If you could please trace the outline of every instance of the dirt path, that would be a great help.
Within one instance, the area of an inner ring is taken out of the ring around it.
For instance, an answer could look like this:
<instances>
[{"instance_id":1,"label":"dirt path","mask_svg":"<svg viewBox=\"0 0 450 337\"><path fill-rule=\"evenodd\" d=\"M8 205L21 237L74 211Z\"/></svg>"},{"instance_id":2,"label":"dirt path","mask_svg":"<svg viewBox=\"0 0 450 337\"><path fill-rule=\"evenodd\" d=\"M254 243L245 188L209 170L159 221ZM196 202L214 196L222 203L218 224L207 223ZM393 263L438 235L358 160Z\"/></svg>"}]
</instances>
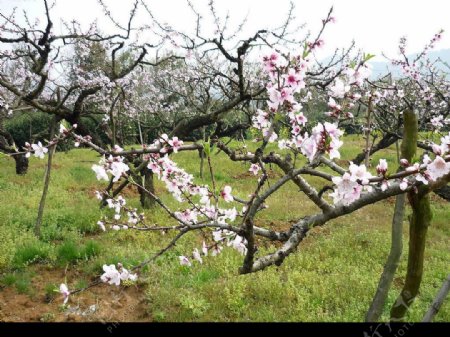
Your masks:
<instances>
[{"instance_id":1,"label":"dirt path","mask_svg":"<svg viewBox=\"0 0 450 337\"><path fill-rule=\"evenodd\" d=\"M0 322L33 322L37 321L46 322L92 322L120 322L131 321L135 322L152 321L151 317L147 313L147 309L145 297L145 289L137 286L119 287L102 284L81 293L71 296L65 309L62 305L63 299L57 292L55 298L50 301L45 296L45 285L50 283L59 284L65 278L64 270L50 270L38 265L34 270L36 274L32 279L31 294L19 294L14 287L6 287L0 290ZM76 276L68 273L66 277L71 280L76 280Z\"/></svg>"}]
</instances>

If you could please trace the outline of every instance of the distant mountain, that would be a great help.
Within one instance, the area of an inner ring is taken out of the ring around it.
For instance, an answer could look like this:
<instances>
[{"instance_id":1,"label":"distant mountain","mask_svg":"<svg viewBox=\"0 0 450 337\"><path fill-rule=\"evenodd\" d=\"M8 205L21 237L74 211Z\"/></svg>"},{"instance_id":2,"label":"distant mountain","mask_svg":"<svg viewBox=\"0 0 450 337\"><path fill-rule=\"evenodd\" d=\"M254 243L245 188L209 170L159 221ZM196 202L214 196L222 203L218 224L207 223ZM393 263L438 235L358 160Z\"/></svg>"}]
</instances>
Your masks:
<instances>
[{"instance_id":1,"label":"distant mountain","mask_svg":"<svg viewBox=\"0 0 450 337\"><path fill-rule=\"evenodd\" d=\"M372 73L371 78L374 79L386 74L391 71L394 76L401 76L401 72L399 68L391 65L389 61L383 62L376 62L368 61L372 66ZM432 51L428 53L429 59L433 61L439 59L444 63L445 63L450 67L450 49L442 49L440 50ZM441 63L437 63L437 67L450 72L450 68ZM408 58L413 59L419 54L414 54L408 55Z\"/></svg>"}]
</instances>

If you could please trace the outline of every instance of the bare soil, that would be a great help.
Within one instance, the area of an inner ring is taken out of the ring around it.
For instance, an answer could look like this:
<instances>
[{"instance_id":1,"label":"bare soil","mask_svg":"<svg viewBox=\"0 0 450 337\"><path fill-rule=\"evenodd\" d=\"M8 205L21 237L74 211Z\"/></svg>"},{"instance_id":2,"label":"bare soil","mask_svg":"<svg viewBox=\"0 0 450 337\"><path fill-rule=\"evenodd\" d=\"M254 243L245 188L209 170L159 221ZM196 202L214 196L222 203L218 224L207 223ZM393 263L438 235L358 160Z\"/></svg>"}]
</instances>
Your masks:
<instances>
[{"instance_id":1,"label":"bare soil","mask_svg":"<svg viewBox=\"0 0 450 337\"><path fill-rule=\"evenodd\" d=\"M55 292L55 297L49 301L45 294L45 286L50 283L59 284L65 279L75 281L78 275L74 272L65 274L65 270L51 269L41 266L36 266L31 288L30 294L21 294L13 287L6 287L0 290L0 322L106 322L124 322L128 321L139 322L152 321L151 317L147 313L147 303L145 297L145 289L139 286L118 286L101 284L83 292L70 296L69 301L64 308L62 295Z\"/></svg>"}]
</instances>

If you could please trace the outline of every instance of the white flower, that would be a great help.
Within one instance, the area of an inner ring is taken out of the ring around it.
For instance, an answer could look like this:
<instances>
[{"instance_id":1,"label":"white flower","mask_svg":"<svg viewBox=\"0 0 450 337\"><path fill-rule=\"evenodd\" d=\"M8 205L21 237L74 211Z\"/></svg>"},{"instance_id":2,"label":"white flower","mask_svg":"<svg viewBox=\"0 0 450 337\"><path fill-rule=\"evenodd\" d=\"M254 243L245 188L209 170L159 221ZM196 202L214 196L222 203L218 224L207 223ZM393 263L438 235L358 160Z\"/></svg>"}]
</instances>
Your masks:
<instances>
[{"instance_id":1,"label":"white flower","mask_svg":"<svg viewBox=\"0 0 450 337\"><path fill-rule=\"evenodd\" d=\"M62 304L66 304L69 298L70 292L66 284L61 284L59 290L59 292L63 295L64 299L64 303Z\"/></svg>"},{"instance_id":2,"label":"white flower","mask_svg":"<svg viewBox=\"0 0 450 337\"><path fill-rule=\"evenodd\" d=\"M111 285L114 284L118 286L119 284L120 286L120 274L115 265L103 265L103 269L105 273L100 277L102 281Z\"/></svg>"},{"instance_id":3,"label":"white flower","mask_svg":"<svg viewBox=\"0 0 450 337\"><path fill-rule=\"evenodd\" d=\"M98 220L97 224L103 231L107 231L106 230L104 223L105 222L99 221Z\"/></svg>"},{"instance_id":4,"label":"white flower","mask_svg":"<svg viewBox=\"0 0 450 337\"><path fill-rule=\"evenodd\" d=\"M109 170L107 171L110 171L114 177L113 182L117 182L121 177L123 174L129 170L129 166L121 161L114 161L111 165Z\"/></svg>"},{"instance_id":5,"label":"white flower","mask_svg":"<svg viewBox=\"0 0 450 337\"><path fill-rule=\"evenodd\" d=\"M218 242L219 241L223 240L224 238L222 236L222 232L221 230L217 230L212 232L214 241Z\"/></svg>"},{"instance_id":6,"label":"white flower","mask_svg":"<svg viewBox=\"0 0 450 337\"><path fill-rule=\"evenodd\" d=\"M289 145L289 141L282 139L278 141L278 146L280 150L287 149Z\"/></svg>"},{"instance_id":7,"label":"white flower","mask_svg":"<svg viewBox=\"0 0 450 337\"><path fill-rule=\"evenodd\" d=\"M430 121L432 125L436 130L437 131L441 129L444 125L443 124L444 116L443 118L442 114L431 119Z\"/></svg>"},{"instance_id":8,"label":"white flower","mask_svg":"<svg viewBox=\"0 0 450 337\"><path fill-rule=\"evenodd\" d=\"M212 249L211 253L211 257L212 255L213 257L218 255L223 249L224 248L220 245L215 245Z\"/></svg>"},{"instance_id":9,"label":"white flower","mask_svg":"<svg viewBox=\"0 0 450 337\"><path fill-rule=\"evenodd\" d=\"M61 125L60 123L59 133L62 134L66 132L67 130L62 123Z\"/></svg>"},{"instance_id":10,"label":"white flower","mask_svg":"<svg viewBox=\"0 0 450 337\"><path fill-rule=\"evenodd\" d=\"M237 211L236 208L232 208L234 209L226 209L224 212L224 218L226 218L230 220L230 221L234 221L235 220L237 215Z\"/></svg>"},{"instance_id":11,"label":"white flower","mask_svg":"<svg viewBox=\"0 0 450 337\"><path fill-rule=\"evenodd\" d=\"M383 180L381 183L381 190L384 191L390 186L390 184L388 180Z\"/></svg>"},{"instance_id":12,"label":"white flower","mask_svg":"<svg viewBox=\"0 0 450 337\"><path fill-rule=\"evenodd\" d=\"M35 157L37 157L41 159L43 159L45 155L48 151L48 150L45 146L44 148L42 144L39 140L38 144L32 144L31 147L33 148Z\"/></svg>"},{"instance_id":13,"label":"white flower","mask_svg":"<svg viewBox=\"0 0 450 337\"><path fill-rule=\"evenodd\" d=\"M127 269L123 268L120 274L120 278L123 282L124 281L128 280L133 281L137 280L137 274L131 274Z\"/></svg>"},{"instance_id":14,"label":"white flower","mask_svg":"<svg viewBox=\"0 0 450 337\"><path fill-rule=\"evenodd\" d=\"M228 242L228 246L231 246L243 255L245 255L247 251L246 243L247 243L246 239L238 235L237 234L233 240Z\"/></svg>"},{"instance_id":15,"label":"white flower","mask_svg":"<svg viewBox=\"0 0 450 337\"><path fill-rule=\"evenodd\" d=\"M178 257L179 259L180 265L185 266L191 267L190 266L192 265L188 258L185 256L180 256Z\"/></svg>"},{"instance_id":16,"label":"white flower","mask_svg":"<svg viewBox=\"0 0 450 337\"><path fill-rule=\"evenodd\" d=\"M363 185L369 184L369 180L372 176L367 170L364 164L362 164L358 166L352 163L351 161L349 168L349 170L351 174L351 179L354 181L360 180Z\"/></svg>"},{"instance_id":17,"label":"white flower","mask_svg":"<svg viewBox=\"0 0 450 337\"><path fill-rule=\"evenodd\" d=\"M310 162L312 162L317 152L317 144L314 138L314 136L311 136L311 137L304 140L301 144L301 152L308 158Z\"/></svg>"},{"instance_id":18,"label":"white flower","mask_svg":"<svg viewBox=\"0 0 450 337\"><path fill-rule=\"evenodd\" d=\"M349 205L354 201L359 199L362 191L362 186L358 184L355 180L350 174L346 172L342 177L333 177L332 180L336 187L333 193L329 195L333 197L335 205Z\"/></svg>"},{"instance_id":19,"label":"white flower","mask_svg":"<svg viewBox=\"0 0 450 337\"><path fill-rule=\"evenodd\" d=\"M208 248L204 240L202 243L202 252L206 257L208 254Z\"/></svg>"},{"instance_id":20,"label":"white flower","mask_svg":"<svg viewBox=\"0 0 450 337\"><path fill-rule=\"evenodd\" d=\"M399 185L400 189L403 191L407 189L408 185L408 180L405 178L403 178L403 179Z\"/></svg>"},{"instance_id":21,"label":"white flower","mask_svg":"<svg viewBox=\"0 0 450 337\"><path fill-rule=\"evenodd\" d=\"M422 174L418 174L414 177L416 177L416 180L421 182L426 185L428 185L428 181Z\"/></svg>"},{"instance_id":22,"label":"white flower","mask_svg":"<svg viewBox=\"0 0 450 337\"><path fill-rule=\"evenodd\" d=\"M98 180L104 180L109 181L109 178L104 167L99 165L94 165L96 164L92 165L92 169L96 174L97 181Z\"/></svg>"},{"instance_id":23,"label":"white flower","mask_svg":"<svg viewBox=\"0 0 450 337\"><path fill-rule=\"evenodd\" d=\"M203 261L199 251L197 248L195 248L192 255L195 260L197 260L201 265L203 262Z\"/></svg>"},{"instance_id":24,"label":"white flower","mask_svg":"<svg viewBox=\"0 0 450 337\"><path fill-rule=\"evenodd\" d=\"M447 163L442 157L438 156L436 156L435 160L429 164L428 164L426 173L428 174L430 178L434 181L450 172L450 163Z\"/></svg>"},{"instance_id":25,"label":"white flower","mask_svg":"<svg viewBox=\"0 0 450 337\"><path fill-rule=\"evenodd\" d=\"M331 97L332 96L338 98L343 98L348 91L350 90L350 86L342 81L340 78L336 78L333 86L329 87Z\"/></svg>"}]
</instances>

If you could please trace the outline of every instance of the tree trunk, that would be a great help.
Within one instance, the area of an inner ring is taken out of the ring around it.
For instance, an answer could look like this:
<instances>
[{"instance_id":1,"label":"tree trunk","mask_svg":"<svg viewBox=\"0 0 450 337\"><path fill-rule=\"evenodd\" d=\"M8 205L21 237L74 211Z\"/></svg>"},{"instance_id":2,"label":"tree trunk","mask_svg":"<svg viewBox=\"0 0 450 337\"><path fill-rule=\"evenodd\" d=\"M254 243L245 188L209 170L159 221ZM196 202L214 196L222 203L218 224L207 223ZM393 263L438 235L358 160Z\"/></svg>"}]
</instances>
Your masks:
<instances>
[{"instance_id":1,"label":"tree trunk","mask_svg":"<svg viewBox=\"0 0 450 337\"><path fill-rule=\"evenodd\" d=\"M422 322L431 322L436 314L437 314L443 303L450 289L450 274L449 274L443 284L432 304L423 319Z\"/></svg>"},{"instance_id":2,"label":"tree trunk","mask_svg":"<svg viewBox=\"0 0 450 337\"><path fill-rule=\"evenodd\" d=\"M412 191L407 194L412 208L412 215L410 219L410 233L409 250L407 272L405 280L405 284L400 294L391 309L391 321L402 321L407 311L413 302L418 293L422 278L425 247L427 230L432 218L432 213L430 205L429 193L417 192Z\"/></svg>"},{"instance_id":3,"label":"tree trunk","mask_svg":"<svg viewBox=\"0 0 450 337\"><path fill-rule=\"evenodd\" d=\"M374 322L380 319L388 294L390 288L401 257L403 245L402 239L403 221L405 205L405 194L401 194L396 197L396 200L392 224L391 245L390 252L383 270L383 272L380 278L376 292L365 318L365 322Z\"/></svg>"},{"instance_id":4,"label":"tree trunk","mask_svg":"<svg viewBox=\"0 0 450 337\"><path fill-rule=\"evenodd\" d=\"M438 189L434 190L434 192L442 198L448 201L450 201L450 186L448 185L446 185Z\"/></svg>"},{"instance_id":5,"label":"tree trunk","mask_svg":"<svg viewBox=\"0 0 450 337\"><path fill-rule=\"evenodd\" d=\"M143 185L146 190L154 194L155 194L153 172L149 169L146 166L141 172L141 185ZM138 189L140 196L140 201L141 205L144 209L148 209L154 206L155 204L155 200L152 196L145 192L142 188L138 188Z\"/></svg>"},{"instance_id":6,"label":"tree trunk","mask_svg":"<svg viewBox=\"0 0 450 337\"><path fill-rule=\"evenodd\" d=\"M203 149L198 149L198 151L200 159L200 167L199 174L201 179L203 179L204 173L204 163L205 153Z\"/></svg>"},{"instance_id":7,"label":"tree trunk","mask_svg":"<svg viewBox=\"0 0 450 337\"><path fill-rule=\"evenodd\" d=\"M29 163L29 159L23 154L17 154L19 155L14 155L13 157L15 161L16 174L21 175L25 175L28 171Z\"/></svg>"},{"instance_id":8,"label":"tree trunk","mask_svg":"<svg viewBox=\"0 0 450 337\"><path fill-rule=\"evenodd\" d=\"M56 144L49 146L47 167L46 168L44 182L44 186L41 198L39 205L37 220L36 220L34 232L37 237L40 237L40 232L45 204L47 194L50 181L50 177L53 155L56 148ZM57 120L57 116L55 116L52 121L50 128L50 140L52 139L55 133L56 126Z\"/></svg>"},{"instance_id":9,"label":"tree trunk","mask_svg":"<svg viewBox=\"0 0 450 337\"><path fill-rule=\"evenodd\" d=\"M402 237L405 202L405 193L397 196L394 210L394 214L392 223L391 246L389 255L380 278L376 292L365 318L366 322L379 321L388 296L388 293L398 267L403 247ZM401 157L411 162L416 152L417 148L418 124L417 117L412 110L404 112L405 123L404 126L404 135L401 146ZM399 167L397 172L401 171L402 167Z\"/></svg>"}]
</instances>

